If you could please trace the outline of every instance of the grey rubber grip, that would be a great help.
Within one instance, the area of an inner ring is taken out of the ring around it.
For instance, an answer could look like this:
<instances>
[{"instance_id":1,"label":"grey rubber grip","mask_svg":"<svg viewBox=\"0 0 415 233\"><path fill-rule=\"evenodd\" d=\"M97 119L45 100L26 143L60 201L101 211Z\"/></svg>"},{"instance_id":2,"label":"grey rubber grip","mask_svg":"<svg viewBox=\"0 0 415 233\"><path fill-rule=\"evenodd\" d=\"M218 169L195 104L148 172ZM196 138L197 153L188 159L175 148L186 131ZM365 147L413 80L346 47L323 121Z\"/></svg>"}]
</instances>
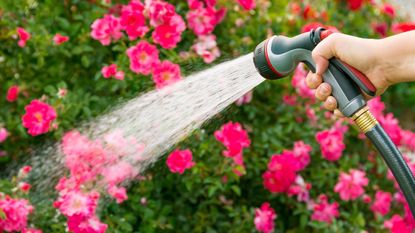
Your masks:
<instances>
[{"instance_id":1,"label":"grey rubber grip","mask_svg":"<svg viewBox=\"0 0 415 233\"><path fill-rule=\"evenodd\" d=\"M415 180L413 175L410 169L407 164L404 160L400 152L381 126L378 123L373 129L366 133L366 136L370 139L382 156L387 165L391 170L403 193L408 203L413 216L415 216Z\"/></svg>"}]
</instances>

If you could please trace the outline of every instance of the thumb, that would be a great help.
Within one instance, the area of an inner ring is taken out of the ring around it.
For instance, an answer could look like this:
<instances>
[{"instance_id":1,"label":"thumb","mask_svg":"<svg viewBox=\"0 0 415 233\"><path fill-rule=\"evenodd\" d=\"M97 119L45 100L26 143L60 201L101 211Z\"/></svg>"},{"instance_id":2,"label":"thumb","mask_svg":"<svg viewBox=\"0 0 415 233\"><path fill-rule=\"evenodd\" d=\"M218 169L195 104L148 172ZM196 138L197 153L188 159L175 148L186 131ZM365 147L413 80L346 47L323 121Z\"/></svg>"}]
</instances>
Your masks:
<instances>
[{"instance_id":1,"label":"thumb","mask_svg":"<svg viewBox=\"0 0 415 233\"><path fill-rule=\"evenodd\" d=\"M318 44L314 49L312 52L312 57L314 61L316 64L316 73L317 75L321 75L327 70L329 63L329 59L333 57L337 57L337 49L336 51L337 45L336 47L337 41L338 41L341 34L339 33L333 33L333 34L329 36Z\"/></svg>"}]
</instances>

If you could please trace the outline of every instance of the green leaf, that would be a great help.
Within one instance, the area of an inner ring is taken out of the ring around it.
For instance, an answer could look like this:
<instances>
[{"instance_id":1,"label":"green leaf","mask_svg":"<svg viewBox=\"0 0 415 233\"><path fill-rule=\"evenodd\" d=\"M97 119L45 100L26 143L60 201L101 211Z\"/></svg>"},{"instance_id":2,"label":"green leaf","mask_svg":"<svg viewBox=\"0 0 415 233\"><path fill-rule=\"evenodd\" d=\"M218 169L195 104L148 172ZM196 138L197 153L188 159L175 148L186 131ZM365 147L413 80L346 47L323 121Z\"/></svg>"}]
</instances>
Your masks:
<instances>
[{"instance_id":1,"label":"green leaf","mask_svg":"<svg viewBox=\"0 0 415 233\"><path fill-rule=\"evenodd\" d=\"M237 196L241 196L241 191L239 187L235 185L232 185L231 188Z\"/></svg>"}]
</instances>

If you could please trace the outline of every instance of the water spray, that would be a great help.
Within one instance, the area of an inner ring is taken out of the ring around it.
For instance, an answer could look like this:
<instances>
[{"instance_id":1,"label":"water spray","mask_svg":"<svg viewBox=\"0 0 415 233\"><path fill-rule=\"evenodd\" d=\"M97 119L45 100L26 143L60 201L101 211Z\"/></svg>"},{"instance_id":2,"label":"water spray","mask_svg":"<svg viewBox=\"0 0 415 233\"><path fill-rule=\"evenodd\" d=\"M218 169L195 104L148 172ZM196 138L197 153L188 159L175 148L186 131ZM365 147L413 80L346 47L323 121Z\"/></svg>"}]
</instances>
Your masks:
<instances>
[{"instance_id":1,"label":"water spray","mask_svg":"<svg viewBox=\"0 0 415 233\"><path fill-rule=\"evenodd\" d=\"M372 142L380 153L396 179L408 203L412 213L415 217L415 179L412 173L395 144L393 143L388 135L369 110L361 91L370 96L376 95L376 88L365 75L353 67L333 57L329 62L328 70L323 75L323 80L331 85L333 97L337 100L339 110L347 117L351 118L359 128ZM305 63L311 71L315 72L315 64L312 58L311 53L317 44L332 34L332 31L322 28L318 28L291 38L283 36L274 36L264 41L257 46L254 52L253 60L256 68L260 75L267 79L273 80L282 78L292 73L300 62Z\"/></svg>"}]
</instances>

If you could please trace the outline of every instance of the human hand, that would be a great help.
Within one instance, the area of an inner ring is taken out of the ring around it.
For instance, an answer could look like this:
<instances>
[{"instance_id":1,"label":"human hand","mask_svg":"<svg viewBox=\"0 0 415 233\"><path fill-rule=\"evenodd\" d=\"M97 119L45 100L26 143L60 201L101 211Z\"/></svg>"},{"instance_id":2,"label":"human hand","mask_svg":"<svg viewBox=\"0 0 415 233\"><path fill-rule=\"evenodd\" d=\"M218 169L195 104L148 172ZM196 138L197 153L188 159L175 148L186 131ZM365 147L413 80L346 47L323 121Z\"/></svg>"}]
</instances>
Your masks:
<instances>
[{"instance_id":1,"label":"human hand","mask_svg":"<svg viewBox=\"0 0 415 233\"><path fill-rule=\"evenodd\" d=\"M335 57L357 69L367 76L377 89L376 96L381 94L393 83L385 77L385 75L381 57L383 55L379 52L380 44L379 46L380 40L359 38L339 33L334 33L318 44L311 54L316 64L316 73L309 72L306 78L306 83L309 88L316 89L316 98L324 102L324 106L327 110L334 111L336 115L341 115L340 111L337 110L337 101L331 94L332 90L330 85L322 81L322 75L328 68L330 58ZM368 98L370 96L364 95Z\"/></svg>"}]
</instances>

